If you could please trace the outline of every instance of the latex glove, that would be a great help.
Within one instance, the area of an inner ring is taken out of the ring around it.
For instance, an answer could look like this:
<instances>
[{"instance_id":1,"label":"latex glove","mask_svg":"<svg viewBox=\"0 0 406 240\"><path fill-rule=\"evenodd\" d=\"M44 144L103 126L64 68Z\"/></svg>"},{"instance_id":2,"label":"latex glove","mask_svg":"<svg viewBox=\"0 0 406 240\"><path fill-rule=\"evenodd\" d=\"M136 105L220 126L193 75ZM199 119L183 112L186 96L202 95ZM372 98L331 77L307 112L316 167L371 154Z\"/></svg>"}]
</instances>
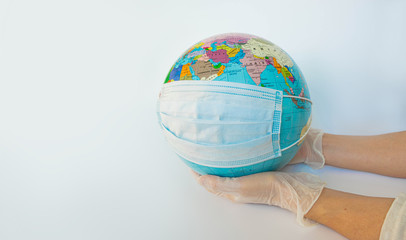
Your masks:
<instances>
[{"instance_id":1,"label":"latex glove","mask_svg":"<svg viewBox=\"0 0 406 240\"><path fill-rule=\"evenodd\" d=\"M310 220L305 220L304 216L312 207L320 195L325 185L317 176L307 173L266 172L235 178L228 178L211 175L200 175L193 172L198 182L209 191L219 196L227 198L235 202L244 203L255 203L273 205L289 210L297 215L297 220L301 226L306 225L313 222Z\"/></svg>"},{"instance_id":2,"label":"latex glove","mask_svg":"<svg viewBox=\"0 0 406 240\"><path fill-rule=\"evenodd\" d=\"M325 163L325 160L322 149L322 137L324 133L321 129L315 129L311 128L308 133L303 142L301 147L297 153L294 157L289 163L290 164L304 163L315 169L318 169L323 167Z\"/></svg>"}]
</instances>

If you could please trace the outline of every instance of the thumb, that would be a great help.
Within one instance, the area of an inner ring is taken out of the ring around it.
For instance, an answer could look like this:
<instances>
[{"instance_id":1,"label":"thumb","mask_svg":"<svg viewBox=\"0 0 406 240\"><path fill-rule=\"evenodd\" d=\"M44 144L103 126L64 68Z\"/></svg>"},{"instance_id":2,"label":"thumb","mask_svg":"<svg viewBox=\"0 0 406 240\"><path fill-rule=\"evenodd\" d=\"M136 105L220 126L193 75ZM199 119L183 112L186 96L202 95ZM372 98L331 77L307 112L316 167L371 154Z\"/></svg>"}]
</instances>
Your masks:
<instances>
[{"instance_id":1,"label":"thumb","mask_svg":"<svg viewBox=\"0 0 406 240\"><path fill-rule=\"evenodd\" d=\"M238 179L239 178L234 178L220 177L212 175L200 175L194 172L195 173L193 173L198 183L203 186L206 190L218 196L225 197L233 201L236 201L236 195L239 191L241 185Z\"/></svg>"},{"instance_id":2,"label":"thumb","mask_svg":"<svg viewBox=\"0 0 406 240\"><path fill-rule=\"evenodd\" d=\"M239 181L235 178L220 177L212 175L203 175L205 176L201 176L198 180L198 183L202 185L204 187L209 191L213 193L220 193L218 192L227 193L233 193L239 190L240 186L240 185Z\"/></svg>"}]
</instances>

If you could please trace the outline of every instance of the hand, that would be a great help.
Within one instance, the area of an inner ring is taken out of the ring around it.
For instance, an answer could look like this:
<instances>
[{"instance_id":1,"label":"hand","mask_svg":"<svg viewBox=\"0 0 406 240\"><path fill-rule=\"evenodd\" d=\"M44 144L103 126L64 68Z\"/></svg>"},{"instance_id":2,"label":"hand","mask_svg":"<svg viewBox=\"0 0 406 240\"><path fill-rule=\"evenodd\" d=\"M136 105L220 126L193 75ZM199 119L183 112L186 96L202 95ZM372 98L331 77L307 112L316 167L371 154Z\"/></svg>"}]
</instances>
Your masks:
<instances>
[{"instance_id":1,"label":"hand","mask_svg":"<svg viewBox=\"0 0 406 240\"><path fill-rule=\"evenodd\" d=\"M311 208L320 195L325 185L317 176L306 173L266 172L235 178L225 178L212 175L200 175L195 172L193 172L199 184L203 186L210 192L221 197L227 198L235 202L244 203L255 203L273 205L286 209L297 214L297 221L302 225L310 222L310 220L304 221L304 216Z\"/></svg>"},{"instance_id":2,"label":"hand","mask_svg":"<svg viewBox=\"0 0 406 240\"><path fill-rule=\"evenodd\" d=\"M325 163L325 160L322 149L322 139L324 132L319 129L310 129L306 137L305 137L301 147L297 153L294 157L289 163L290 164L304 163L315 169L318 169L323 167Z\"/></svg>"}]
</instances>

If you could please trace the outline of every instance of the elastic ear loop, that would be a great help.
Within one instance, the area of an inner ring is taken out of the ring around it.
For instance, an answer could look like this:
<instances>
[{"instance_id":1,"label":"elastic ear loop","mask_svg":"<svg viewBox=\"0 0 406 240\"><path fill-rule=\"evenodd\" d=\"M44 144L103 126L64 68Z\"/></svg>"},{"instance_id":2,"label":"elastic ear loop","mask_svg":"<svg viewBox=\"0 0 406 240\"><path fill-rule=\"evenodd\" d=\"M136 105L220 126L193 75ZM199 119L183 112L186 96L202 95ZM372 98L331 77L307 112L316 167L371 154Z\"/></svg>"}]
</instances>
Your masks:
<instances>
[{"instance_id":1,"label":"elastic ear loop","mask_svg":"<svg viewBox=\"0 0 406 240\"><path fill-rule=\"evenodd\" d=\"M305 134L292 144L282 149L281 150L281 151L285 151L289 149L294 146L300 142L305 138L308 133L310 129L310 126L309 126L305 133ZM286 95L283 95L283 97L291 98L295 98L304 100L310 102L312 105L312 101L310 99L302 97ZM312 116L309 117L312 118Z\"/></svg>"}]
</instances>

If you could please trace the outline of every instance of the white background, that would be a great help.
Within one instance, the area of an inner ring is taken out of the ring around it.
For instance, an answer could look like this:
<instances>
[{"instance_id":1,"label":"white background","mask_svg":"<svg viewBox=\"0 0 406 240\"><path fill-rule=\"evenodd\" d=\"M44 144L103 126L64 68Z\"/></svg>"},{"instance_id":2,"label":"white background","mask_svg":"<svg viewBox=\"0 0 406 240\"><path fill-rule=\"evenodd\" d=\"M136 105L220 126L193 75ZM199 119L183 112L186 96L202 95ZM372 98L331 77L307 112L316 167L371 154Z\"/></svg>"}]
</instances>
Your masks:
<instances>
[{"instance_id":1,"label":"white background","mask_svg":"<svg viewBox=\"0 0 406 240\"><path fill-rule=\"evenodd\" d=\"M255 34L276 43L293 57L306 77L314 104L314 126L331 133L348 134L377 134L406 129L406 7L405 1L196 1L79 0L61 1L0 0L0 239L59 239L121 239L344 239L340 235L321 225L305 228L296 224L294 215L277 207L235 204L212 195L198 185L164 140L157 125L155 106L159 90L171 66L180 54L196 42L212 35L227 32L239 32ZM304 165L288 169L312 172L324 179L330 188L367 195L393 197L406 189L406 180L327 167L315 172Z\"/></svg>"}]
</instances>

